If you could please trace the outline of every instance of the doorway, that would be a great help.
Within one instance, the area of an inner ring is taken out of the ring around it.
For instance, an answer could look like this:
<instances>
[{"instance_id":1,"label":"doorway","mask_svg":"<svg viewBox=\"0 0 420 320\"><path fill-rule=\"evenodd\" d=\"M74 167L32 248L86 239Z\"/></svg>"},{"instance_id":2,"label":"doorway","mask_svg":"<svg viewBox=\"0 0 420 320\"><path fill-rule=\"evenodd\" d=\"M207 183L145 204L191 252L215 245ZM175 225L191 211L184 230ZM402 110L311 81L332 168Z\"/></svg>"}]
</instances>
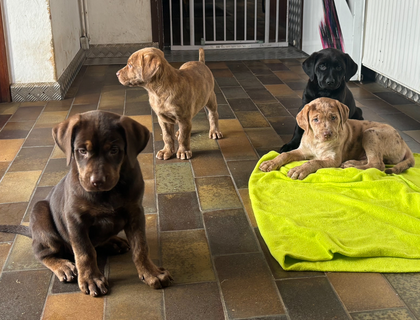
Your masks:
<instances>
[{"instance_id":1,"label":"doorway","mask_svg":"<svg viewBox=\"0 0 420 320\"><path fill-rule=\"evenodd\" d=\"M202 47L214 49L235 48L280 47L288 45L288 0L163 0L164 18L165 46L175 50L188 50Z\"/></svg>"}]
</instances>

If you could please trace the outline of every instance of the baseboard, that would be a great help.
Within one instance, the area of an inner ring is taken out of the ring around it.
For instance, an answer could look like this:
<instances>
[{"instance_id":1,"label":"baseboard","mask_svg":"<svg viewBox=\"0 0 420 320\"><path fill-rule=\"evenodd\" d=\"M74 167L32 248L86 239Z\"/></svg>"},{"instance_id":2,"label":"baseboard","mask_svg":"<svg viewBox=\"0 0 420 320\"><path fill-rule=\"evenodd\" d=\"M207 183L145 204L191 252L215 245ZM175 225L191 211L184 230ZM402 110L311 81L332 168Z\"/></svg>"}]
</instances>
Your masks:
<instances>
[{"instance_id":1,"label":"baseboard","mask_svg":"<svg viewBox=\"0 0 420 320\"><path fill-rule=\"evenodd\" d=\"M128 59L132 53L146 47L154 47L159 48L158 43L154 42L146 42L148 43L124 44L95 45L89 45L89 49L87 51L87 58L84 63L86 65L101 65L122 64L126 64Z\"/></svg>"},{"instance_id":2,"label":"baseboard","mask_svg":"<svg viewBox=\"0 0 420 320\"><path fill-rule=\"evenodd\" d=\"M370 69L363 66L362 68L363 80L371 80L387 88L389 88L395 91L409 99L417 103L420 103L420 93L418 93L393 80L390 79L385 76L378 73Z\"/></svg>"},{"instance_id":3,"label":"baseboard","mask_svg":"<svg viewBox=\"0 0 420 320\"><path fill-rule=\"evenodd\" d=\"M81 48L72 61L60 77L57 82L27 83L12 84L10 87L13 102L36 101L63 100L65 96L86 58L86 52Z\"/></svg>"}]
</instances>

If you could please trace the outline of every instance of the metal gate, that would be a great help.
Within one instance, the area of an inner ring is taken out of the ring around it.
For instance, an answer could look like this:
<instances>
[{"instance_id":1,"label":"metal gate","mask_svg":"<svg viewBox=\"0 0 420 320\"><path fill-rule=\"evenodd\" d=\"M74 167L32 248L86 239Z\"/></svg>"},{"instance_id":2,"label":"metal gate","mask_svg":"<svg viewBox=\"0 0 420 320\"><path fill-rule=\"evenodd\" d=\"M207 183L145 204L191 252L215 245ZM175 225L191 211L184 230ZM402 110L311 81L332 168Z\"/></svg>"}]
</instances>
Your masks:
<instances>
[{"instance_id":1,"label":"metal gate","mask_svg":"<svg viewBox=\"0 0 420 320\"><path fill-rule=\"evenodd\" d=\"M170 45L172 50L188 50L200 47L211 48L234 48L279 47L288 45L288 0L169 0L170 36Z\"/></svg>"}]
</instances>

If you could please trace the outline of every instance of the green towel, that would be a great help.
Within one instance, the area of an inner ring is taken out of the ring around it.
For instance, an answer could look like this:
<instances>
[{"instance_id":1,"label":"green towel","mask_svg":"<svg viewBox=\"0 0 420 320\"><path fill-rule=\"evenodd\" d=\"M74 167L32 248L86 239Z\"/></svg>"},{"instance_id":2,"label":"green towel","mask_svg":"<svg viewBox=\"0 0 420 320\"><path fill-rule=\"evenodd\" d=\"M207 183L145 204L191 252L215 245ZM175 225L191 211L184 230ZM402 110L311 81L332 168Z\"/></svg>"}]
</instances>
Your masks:
<instances>
[{"instance_id":1,"label":"green towel","mask_svg":"<svg viewBox=\"0 0 420 320\"><path fill-rule=\"evenodd\" d=\"M251 175L249 182L249 192L255 216L260 232L273 256L285 270L307 271L396 272L420 272L420 154L415 154L416 166L399 175L388 175L376 169L361 170L353 168L342 169L338 168L321 169L302 180L293 180L287 177L288 170L305 162L293 162L277 170L267 173L259 171L260 162L274 158L279 154L273 151L261 158Z\"/></svg>"}]
</instances>

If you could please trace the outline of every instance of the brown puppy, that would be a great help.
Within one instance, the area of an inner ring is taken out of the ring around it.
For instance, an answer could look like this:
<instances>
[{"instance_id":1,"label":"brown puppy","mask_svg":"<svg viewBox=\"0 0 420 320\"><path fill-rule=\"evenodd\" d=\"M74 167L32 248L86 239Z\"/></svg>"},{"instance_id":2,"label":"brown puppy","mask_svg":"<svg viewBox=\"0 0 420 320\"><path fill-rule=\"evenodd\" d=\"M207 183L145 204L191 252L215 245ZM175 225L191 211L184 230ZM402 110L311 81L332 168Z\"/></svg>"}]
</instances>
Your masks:
<instances>
[{"instance_id":1,"label":"brown puppy","mask_svg":"<svg viewBox=\"0 0 420 320\"><path fill-rule=\"evenodd\" d=\"M336 100L328 98L318 98L305 106L297 116L297 123L305 131L298 149L281 154L272 160L263 162L260 166L261 170L266 172L274 170L293 161L310 160L302 165L289 170L288 176L293 179L302 179L321 168L342 167L342 168L353 167L361 169L376 168L389 174L394 173L400 173L413 166L415 162L412 152L398 133L394 128L386 124L375 122L348 119L349 111L348 107ZM385 164L396 164L391 168L385 169Z\"/></svg>"},{"instance_id":2,"label":"brown puppy","mask_svg":"<svg viewBox=\"0 0 420 320\"><path fill-rule=\"evenodd\" d=\"M132 249L132 254L140 279L153 288L160 288L170 285L171 277L165 269L156 267L149 258L145 232L145 220L143 208L141 204L144 191L144 182L136 156L144 149L149 139L149 130L130 118L107 112L92 111L73 116L53 128L53 136L57 144L66 156L70 171L52 190L45 200L37 202L31 213L30 226L0 226L0 231L18 233L32 237L34 255L62 281L71 282L77 277L79 286L82 292L95 296L107 293L107 281L98 268L95 248L107 249L109 253L122 253ZM116 236L121 230L125 231L128 241ZM74 256L75 264L66 258L66 256Z\"/></svg>"},{"instance_id":3,"label":"brown puppy","mask_svg":"<svg viewBox=\"0 0 420 320\"><path fill-rule=\"evenodd\" d=\"M215 139L222 138L222 134L219 130L218 123L217 103L214 91L214 79L210 70L204 63L204 49L199 49L199 61L185 63L178 69L173 68L166 60L162 51L155 48L146 48L133 53L130 57L126 66L117 72L117 76L121 84L132 87L138 86L143 87L148 91L150 105L157 115L162 131L164 144L164 148L156 153L158 159L169 159L175 152L174 140L177 134L179 146L175 156L180 159L190 159L192 155L190 140L192 125L192 119L205 105L207 109L210 125L209 138ZM176 123L180 128L175 135L174 127Z\"/></svg>"}]
</instances>

